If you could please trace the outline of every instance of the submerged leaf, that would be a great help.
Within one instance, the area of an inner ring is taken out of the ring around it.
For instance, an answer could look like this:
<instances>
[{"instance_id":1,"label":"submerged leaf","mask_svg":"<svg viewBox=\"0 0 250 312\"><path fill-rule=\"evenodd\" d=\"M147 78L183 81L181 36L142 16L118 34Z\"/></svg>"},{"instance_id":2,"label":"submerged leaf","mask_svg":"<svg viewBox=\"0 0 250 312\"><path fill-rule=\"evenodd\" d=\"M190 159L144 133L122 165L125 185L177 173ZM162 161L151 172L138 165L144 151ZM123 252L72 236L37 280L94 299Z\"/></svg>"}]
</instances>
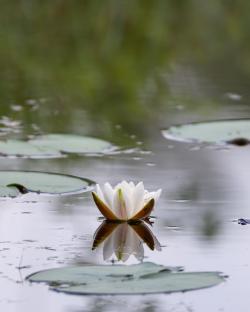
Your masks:
<instances>
[{"instance_id":1,"label":"submerged leaf","mask_svg":"<svg viewBox=\"0 0 250 312\"><path fill-rule=\"evenodd\" d=\"M32 282L47 282L54 290L67 293L76 294L98 294L102 295L119 294L144 294L167 293L192 290L215 286L222 282L225 279L217 272L193 272L189 273L181 272L177 272L172 268L162 266L151 263L141 263L141 264L126 266L115 265L101 266L78 266L47 270L32 274L26 278Z\"/></svg>"}]
</instances>

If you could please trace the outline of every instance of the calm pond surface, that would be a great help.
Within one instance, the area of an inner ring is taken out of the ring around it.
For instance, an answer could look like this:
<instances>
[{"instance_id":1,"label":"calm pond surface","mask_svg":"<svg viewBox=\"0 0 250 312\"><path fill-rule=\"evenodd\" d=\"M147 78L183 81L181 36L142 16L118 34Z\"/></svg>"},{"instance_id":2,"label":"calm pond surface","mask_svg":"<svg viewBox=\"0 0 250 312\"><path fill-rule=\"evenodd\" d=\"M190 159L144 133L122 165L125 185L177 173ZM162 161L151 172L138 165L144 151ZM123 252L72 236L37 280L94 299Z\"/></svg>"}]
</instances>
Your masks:
<instances>
[{"instance_id":1,"label":"calm pond surface","mask_svg":"<svg viewBox=\"0 0 250 312\"><path fill-rule=\"evenodd\" d=\"M172 125L198 121L250 117L249 21L248 14L250 7L248 2L229 3L186 1L156 1L140 6L138 1L126 5L119 2L109 1L105 4L95 1L80 3L61 1L3 3L0 14L1 47L0 52L0 139L25 139L35 134L62 133L88 135L107 140L124 149L121 153L99 156L72 156L56 159L19 159L1 158L0 170L37 170L70 174L88 178L101 184L107 181L114 185L122 180L143 181L148 190L162 189L162 195L154 211L155 219L151 230L162 246L161 251L151 251L144 243L144 260L168 266L182 266L187 271L219 271L228 276L225 282L212 288L168 295L120 296L78 296L55 293L43 284L31 284L24 280L28 275L44 269L83 264L106 264L116 259L114 255L107 261L103 260L102 245L92 252L93 236L100 223L100 216L89 193L67 196L26 195L13 199L0 199L0 311L74 312L93 311L158 311L175 312L248 311L249 303L250 225L239 225L236 221L240 218L250 218L250 146L221 148L169 141L162 136L161 130ZM138 259L131 254L125 264L139 263Z\"/></svg>"}]
</instances>

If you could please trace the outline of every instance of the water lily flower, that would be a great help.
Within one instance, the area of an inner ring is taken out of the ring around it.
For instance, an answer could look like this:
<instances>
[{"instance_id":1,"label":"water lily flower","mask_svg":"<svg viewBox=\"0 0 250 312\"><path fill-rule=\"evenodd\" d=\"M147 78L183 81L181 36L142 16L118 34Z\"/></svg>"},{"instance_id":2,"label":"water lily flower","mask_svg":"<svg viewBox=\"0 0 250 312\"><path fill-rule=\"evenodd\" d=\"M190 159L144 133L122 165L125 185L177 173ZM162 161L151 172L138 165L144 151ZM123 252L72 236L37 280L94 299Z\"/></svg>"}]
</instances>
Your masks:
<instances>
[{"instance_id":1,"label":"water lily flower","mask_svg":"<svg viewBox=\"0 0 250 312\"><path fill-rule=\"evenodd\" d=\"M114 189L109 183L105 183L103 189L97 184L96 187L96 192L92 192L93 198L98 208L103 215L107 220L114 221L135 221L143 219L148 218L153 209L155 204L159 197L161 193L161 188L155 192L149 192L146 190L144 188L143 182L140 182L136 185L132 182L123 181L115 186Z\"/></svg>"},{"instance_id":2,"label":"water lily flower","mask_svg":"<svg viewBox=\"0 0 250 312\"><path fill-rule=\"evenodd\" d=\"M156 250L161 251L161 247L159 242L146 224L142 220L134 224L130 224L126 222L120 223L116 223L112 222L104 221L95 232L92 248L93 251L97 248L103 243L103 257L105 261L109 260L114 254L118 261L122 261L124 262L129 259L130 255L134 255L137 260L142 261L144 257L144 251L143 242L152 250Z\"/></svg>"}]
</instances>

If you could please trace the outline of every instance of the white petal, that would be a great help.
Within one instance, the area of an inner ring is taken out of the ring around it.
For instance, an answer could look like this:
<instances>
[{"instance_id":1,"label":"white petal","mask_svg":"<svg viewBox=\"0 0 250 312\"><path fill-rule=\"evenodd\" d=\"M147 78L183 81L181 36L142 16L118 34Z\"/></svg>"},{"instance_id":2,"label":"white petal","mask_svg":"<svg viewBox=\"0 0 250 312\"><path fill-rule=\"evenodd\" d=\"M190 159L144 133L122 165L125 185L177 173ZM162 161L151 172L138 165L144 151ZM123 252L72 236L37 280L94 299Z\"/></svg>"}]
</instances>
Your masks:
<instances>
[{"instance_id":1,"label":"white petal","mask_svg":"<svg viewBox=\"0 0 250 312\"><path fill-rule=\"evenodd\" d=\"M99 185L100 184L96 184L96 193L99 198L107 205L107 202L105 200L104 195Z\"/></svg>"},{"instance_id":2,"label":"white petal","mask_svg":"<svg viewBox=\"0 0 250 312\"><path fill-rule=\"evenodd\" d=\"M130 181L132 182L129 182L129 186L130 186L132 190L133 188L134 190L135 186L134 182Z\"/></svg>"},{"instance_id":3,"label":"white petal","mask_svg":"<svg viewBox=\"0 0 250 312\"><path fill-rule=\"evenodd\" d=\"M162 190L160 189L155 192L147 192L146 190L144 197L144 202L148 202L150 199L154 198L155 202L157 202L161 194Z\"/></svg>"},{"instance_id":4,"label":"white petal","mask_svg":"<svg viewBox=\"0 0 250 312\"><path fill-rule=\"evenodd\" d=\"M155 202L157 202L161 194L162 190L160 189L156 191L154 196Z\"/></svg>"},{"instance_id":5,"label":"white petal","mask_svg":"<svg viewBox=\"0 0 250 312\"><path fill-rule=\"evenodd\" d=\"M105 183L104 186L104 198L109 208L113 210L113 203L114 195L114 191L112 187L109 183Z\"/></svg>"},{"instance_id":6,"label":"white petal","mask_svg":"<svg viewBox=\"0 0 250 312\"><path fill-rule=\"evenodd\" d=\"M118 190L115 190L113 202L113 206L112 209L115 214L116 214L119 219L121 219L122 218L120 209L120 205L118 193Z\"/></svg>"},{"instance_id":7,"label":"white petal","mask_svg":"<svg viewBox=\"0 0 250 312\"><path fill-rule=\"evenodd\" d=\"M133 198L134 202L134 206L133 213L134 214L143 208L144 204L144 186L142 182L141 182L137 184L134 190Z\"/></svg>"},{"instance_id":8,"label":"white petal","mask_svg":"<svg viewBox=\"0 0 250 312\"><path fill-rule=\"evenodd\" d=\"M139 181L135 187L142 186L144 190L144 185L142 181L140 181L140 183Z\"/></svg>"},{"instance_id":9,"label":"white petal","mask_svg":"<svg viewBox=\"0 0 250 312\"><path fill-rule=\"evenodd\" d=\"M133 195L134 193L134 184L131 185L131 184L126 181L122 181L122 182L117 184L115 188L115 192L114 199L113 203L114 211L118 216L119 213L119 217L123 219L126 219L133 215L134 205ZM119 194L118 191L121 190L122 192L122 201L124 202L121 202L121 198L119 198ZM125 207L125 212L124 210Z\"/></svg>"},{"instance_id":10,"label":"white petal","mask_svg":"<svg viewBox=\"0 0 250 312\"><path fill-rule=\"evenodd\" d=\"M123 193L124 193L128 194L129 195L127 196L132 195L132 190L129 184L125 181L123 181L120 185L121 190L122 188Z\"/></svg>"},{"instance_id":11,"label":"white petal","mask_svg":"<svg viewBox=\"0 0 250 312\"><path fill-rule=\"evenodd\" d=\"M130 183L126 182L125 187L127 192L131 194L131 196L134 190L135 186L133 182L128 182Z\"/></svg>"},{"instance_id":12,"label":"white petal","mask_svg":"<svg viewBox=\"0 0 250 312\"><path fill-rule=\"evenodd\" d=\"M131 184L124 180L123 181L119 183L115 186L115 190L120 189L121 189L126 192L132 192L134 188L134 187L131 186Z\"/></svg>"},{"instance_id":13,"label":"white petal","mask_svg":"<svg viewBox=\"0 0 250 312\"><path fill-rule=\"evenodd\" d=\"M114 188L115 191L121 188L121 186L122 182L120 183L118 183Z\"/></svg>"},{"instance_id":14,"label":"white petal","mask_svg":"<svg viewBox=\"0 0 250 312\"><path fill-rule=\"evenodd\" d=\"M126 204L122 191L122 189L120 188L115 191L113 203L113 211L118 217L119 218L123 220L127 220L127 215Z\"/></svg>"},{"instance_id":15,"label":"white petal","mask_svg":"<svg viewBox=\"0 0 250 312\"><path fill-rule=\"evenodd\" d=\"M133 202L132 198L133 200L132 196L129 196L129 195L125 193L123 196L124 196L124 198L126 209L126 214L128 219L130 219L131 216L132 218L133 212L134 208L133 210L134 205Z\"/></svg>"},{"instance_id":16,"label":"white petal","mask_svg":"<svg viewBox=\"0 0 250 312\"><path fill-rule=\"evenodd\" d=\"M124 180L121 182L121 186L125 186L125 187L129 186L128 182Z\"/></svg>"},{"instance_id":17,"label":"white petal","mask_svg":"<svg viewBox=\"0 0 250 312\"><path fill-rule=\"evenodd\" d=\"M133 182L122 181L118 186L122 189L122 192L125 203L126 209L126 213L128 218L130 218L133 214L135 205L134 200L134 196L135 186Z\"/></svg>"}]
</instances>

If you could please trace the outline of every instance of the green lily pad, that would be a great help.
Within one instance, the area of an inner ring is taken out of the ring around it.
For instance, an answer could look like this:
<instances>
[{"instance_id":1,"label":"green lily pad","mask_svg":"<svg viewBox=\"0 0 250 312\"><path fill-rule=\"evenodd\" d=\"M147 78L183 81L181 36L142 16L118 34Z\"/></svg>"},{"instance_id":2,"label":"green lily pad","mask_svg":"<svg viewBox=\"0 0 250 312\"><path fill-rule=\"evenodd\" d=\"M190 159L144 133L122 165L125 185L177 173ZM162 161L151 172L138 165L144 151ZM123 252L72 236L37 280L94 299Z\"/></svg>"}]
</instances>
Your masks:
<instances>
[{"instance_id":1,"label":"green lily pad","mask_svg":"<svg viewBox=\"0 0 250 312\"><path fill-rule=\"evenodd\" d=\"M179 272L172 268L166 267L152 263L142 263L140 264L125 266L118 265L96 266L78 266L47 270L32 274L26 278L32 282L44 282L49 284L53 290L73 294L89 294L108 295L112 294L116 295L121 294L144 294L167 293L192 290L215 286L225 280L218 272L190 272L192 273Z\"/></svg>"},{"instance_id":2,"label":"green lily pad","mask_svg":"<svg viewBox=\"0 0 250 312\"><path fill-rule=\"evenodd\" d=\"M47 149L53 148L63 153L89 154L93 154L102 153L110 149L111 149L112 145L108 142L100 139L90 137L74 135L66 134L50 134L48 135L43 135L29 141L30 144L37 147Z\"/></svg>"},{"instance_id":3,"label":"green lily pad","mask_svg":"<svg viewBox=\"0 0 250 312\"><path fill-rule=\"evenodd\" d=\"M39 193L56 194L54 195L63 194L74 193L90 191L95 183L90 180L74 176L52 173L29 171L0 171L0 196L3 197L5 196L14 197L21 193L34 192Z\"/></svg>"},{"instance_id":4,"label":"green lily pad","mask_svg":"<svg viewBox=\"0 0 250 312\"><path fill-rule=\"evenodd\" d=\"M20 193L17 187L11 186L13 187L1 186L0 187L0 197L16 197L21 194Z\"/></svg>"},{"instance_id":5,"label":"green lily pad","mask_svg":"<svg viewBox=\"0 0 250 312\"><path fill-rule=\"evenodd\" d=\"M226 144L232 144L241 146L246 145L250 143L250 119L236 119L234 120L227 120L215 121L196 123L192 123L178 126L174 126L162 131L163 136L168 139L172 140L195 143L203 143Z\"/></svg>"},{"instance_id":6,"label":"green lily pad","mask_svg":"<svg viewBox=\"0 0 250 312\"><path fill-rule=\"evenodd\" d=\"M45 158L56 157L60 157L62 156L60 152L54 148L52 147L37 146L33 145L28 142L15 140L8 140L6 141L0 141L0 155L5 156L23 157L32 158Z\"/></svg>"},{"instance_id":7,"label":"green lily pad","mask_svg":"<svg viewBox=\"0 0 250 312\"><path fill-rule=\"evenodd\" d=\"M50 134L48 135L39 136L29 141L13 140L0 141L0 156L11 157L36 158L53 158L62 157L66 154L74 153L77 154L97 154L104 153L111 150L113 147L109 142L95 138L83 136L64 134Z\"/></svg>"}]
</instances>

